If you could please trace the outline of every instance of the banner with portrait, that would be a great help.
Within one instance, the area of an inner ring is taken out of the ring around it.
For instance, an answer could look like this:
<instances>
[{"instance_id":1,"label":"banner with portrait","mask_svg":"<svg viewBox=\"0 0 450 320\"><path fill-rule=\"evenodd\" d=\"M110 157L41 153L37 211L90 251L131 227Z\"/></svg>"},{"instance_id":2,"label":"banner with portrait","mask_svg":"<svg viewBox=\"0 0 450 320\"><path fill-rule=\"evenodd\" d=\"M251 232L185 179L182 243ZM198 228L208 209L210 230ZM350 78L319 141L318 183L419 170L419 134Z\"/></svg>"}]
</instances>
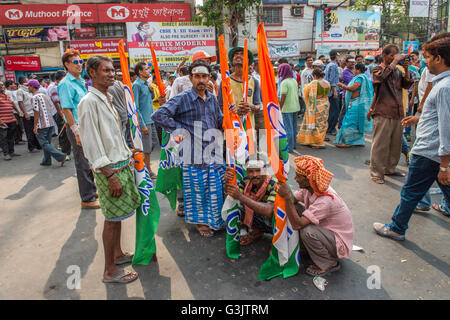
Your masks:
<instances>
[{"instance_id":1,"label":"banner with portrait","mask_svg":"<svg viewBox=\"0 0 450 320\"><path fill-rule=\"evenodd\" d=\"M4 33L5 43L19 43L42 42L49 42L66 41L70 40L69 31L67 26L41 26L37 27L25 27L5 28Z\"/></svg>"}]
</instances>

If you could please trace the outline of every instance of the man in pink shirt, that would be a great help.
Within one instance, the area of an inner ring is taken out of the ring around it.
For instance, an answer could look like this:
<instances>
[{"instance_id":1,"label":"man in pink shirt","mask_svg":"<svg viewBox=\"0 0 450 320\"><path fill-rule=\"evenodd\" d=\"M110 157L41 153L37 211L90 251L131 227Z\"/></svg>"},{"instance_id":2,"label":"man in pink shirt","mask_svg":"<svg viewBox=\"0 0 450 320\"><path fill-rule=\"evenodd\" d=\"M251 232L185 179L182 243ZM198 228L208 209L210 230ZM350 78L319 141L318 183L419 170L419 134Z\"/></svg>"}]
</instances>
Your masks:
<instances>
[{"instance_id":1,"label":"man in pink shirt","mask_svg":"<svg viewBox=\"0 0 450 320\"><path fill-rule=\"evenodd\" d=\"M275 187L279 195L286 199L286 209L288 218L293 228L300 231L300 239L314 263L307 268L306 273L312 276L318 275L322 276L340 269L339 260L347 258L351 252L353 244L353 224L350 212L346 204L329 185L334 174L325 169L321 159L306 155L295 158L296 168L296 181L301 188L293 193L294 201L292 201L292 194L287 184L278 182ZM305 205L305 210L300 217L294 205L300 201Z\"/></svg>"}]
</instances>

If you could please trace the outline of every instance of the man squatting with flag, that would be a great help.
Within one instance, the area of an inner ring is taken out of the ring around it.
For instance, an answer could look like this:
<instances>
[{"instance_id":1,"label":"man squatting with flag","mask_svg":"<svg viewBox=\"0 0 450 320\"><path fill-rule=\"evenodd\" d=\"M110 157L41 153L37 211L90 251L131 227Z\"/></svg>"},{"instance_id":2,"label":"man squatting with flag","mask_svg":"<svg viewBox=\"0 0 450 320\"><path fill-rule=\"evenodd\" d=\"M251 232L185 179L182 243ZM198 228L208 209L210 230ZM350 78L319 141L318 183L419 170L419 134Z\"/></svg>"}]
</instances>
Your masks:
<instances>
[{"instance_id":1,"label":"man squatting with flag","mask_svg":"<svg viewBox=\"0 0 450 320\"><path fill-rule=\"evenodd\" d=\"M96 55L88 59L86 69L92 80L92 84L89 88L88 93L80 102L78 107L79 117L79 131L85 155L93 171L98 192L100 206L105 219L103 233L103 242L105 254L105 266L103 278L104 283L127 283L137 279L137 273L120 269L118 265L131 262L132 255L123 253L120 245L121 231L121 221L132 216L140 203L140 196L136 187L133 174L130 167L134 163L131 161L132 153L137 150L129 150L123 134L123 126L118 113L112 103L112 96L108 92L108 87L112 86L115 80L113 62L109 57Z\"/></svg>"},{"instance_id":2,"label":"man squatting with flag","mask_svg":"<svg viewBox=\"0 0 450 320\"><path fill-rule=\"evenodd\" d=\"M224 183L225 167L223 159L223 139L222 130L223 114L214 95L207 91L207 85L210 79L211 67L205 61L197 60L189 66L189 75L193 88L172 98L153 113L152 120L159 126L174 136L183 136L181 147L183 153L182 158L183 194L184 198L185 222L195 224L200 234L205 237L210 237L214 235L214 230L219 230L223 228L224 223L221 216L221 211L224 200ZM209 129L215 129L215 134Z\"/></svg>"},{"instance_id":3,"label":"man squatting with flag","mask_svg":"<svg viewBox=\"0 0 450 320\"><path fill-rule=\"evenodd\" d=\"M286 200L286 209L288 218L293 228L300 231L300 241L306 249L313 263L306 270L307 274L313 276L326 274L340 269L339 260L347 258L352 251L354 229L351 214L345 202L341 199L333 188L329 186L332 179L333 174L325 169L322 159L306 155L295 158L296 170L296 175L295 179L300 188L292 194L287 184L278 182L275 186L276 192ZM299 217L295 205L299 201L305 205L305 210Z\"/></svg>"}]
</instances>

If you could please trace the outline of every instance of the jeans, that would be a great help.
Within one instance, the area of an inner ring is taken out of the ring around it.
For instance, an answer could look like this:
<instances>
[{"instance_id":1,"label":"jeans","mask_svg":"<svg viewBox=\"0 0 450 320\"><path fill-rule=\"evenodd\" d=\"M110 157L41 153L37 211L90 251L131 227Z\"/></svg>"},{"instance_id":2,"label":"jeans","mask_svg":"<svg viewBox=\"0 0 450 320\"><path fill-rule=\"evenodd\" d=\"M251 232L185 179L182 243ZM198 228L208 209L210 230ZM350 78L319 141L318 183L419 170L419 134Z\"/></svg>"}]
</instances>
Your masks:
<instances>
[{"instance_id":1,"label":"jeans","mask_svg":"<svg viewBox=\"0 0 450 320\"><path fill-rule=\"evenodd\" d=\"M401 191L401 201L394 213L392 218L392 222L388 225L391 230L399 234L404 235L408 227L408 223L417 205L436 180L447 202L450 200L450 185L444 186L437 181L437 177L439 172L440 163L431 160L419 155L411 154L409 169L407 180Z\"/></svg>"},{"instance_id":2,"label":"jeans","mask_svg":"<svg viewBox=\"0 0 450 320\"><path fill-rule=\"evenodd\" d=\"M53 126L47 128L37 129L38 133L37 138L42 148L43 148L44 154L43 158L41 162L42 165L51 165L51 158L53 157L56 161L60 162L64 160L67 154L65 154L54 147L51 143L52 142Z\"/></svg>"},{"instance_id":3,"label":"jeans","mask_svg":"<svg viewBox=\"0 0 450 320\"><path fill-rule=\"evenodd\" d=\"M341 94L339 99L340 105L340 111L338 119L338 128L340 129L342 125L343 119L346 113L347 109L345 105L345 95L343 94Z\"/></svg>"},{"instance_id":4,"label":"jeans","mask_svg":"<svg viewBox=\"0 0 450 320\"><path fill-rule=\"evenodd\" d=\"M12 122L7 124L7 128L0 128L0 148L2 148L4 156L8 155L13 156L14 152L15 137L17 128L17 124L14 122Z\"/></svg>"},{"instance_id":5,"label":"jeans","mask_svg":"<svg viewBox=\"0 0 450 320\"><path fill-rule=\"evenodd\" d=\"M35 149L41 149L41 147L33 131L34 127L34 117L32 116L31 115L29 120L23 118L25 132L26 134L28 146L28 150L31 151Z\"/></svg>"},{"instance_id":6,"label":"jeans","mask_svg":"<svg viewBox=\"0 0 450 320\"><path fill-rule=\"evenodd\" d=\"M406 141L405 135L402 135L402 145L401 149L402 148L401 152L406 155L410 150L410 147L407 140Z\"/></svg>"},{"instance_id":7,"label":"jeans","mask_svg":"<svg viewBox=\"0 0 450 320\"><path fill-rule=\"evenodd\" d=\"M404 135L405 137L408 136L410 137L411 135L411 126L409 126L404 129ZM406 111L406 116L410 116L411 115L413 110L412 109L414 108L409 108L407 112Z\"/></svg>"},{"instance_id":8,"label":"jeans","mask_svg":"<svg viewBox=\"0 0 450 320\"><path fill-rule=\"evenodd\" d=\"M292 152L295 148L296 142L296 138L298 131L297 121L298 119L298 112L293 112L291 113L282 113L283 121L286 131L289 152Z\"/></svg>"},{"instance_id":9,"label":"jeans","mask_svg":"<svg viewBox=\"0 0 450 320\"><path fill-rule=\"evenodd\" d=\"M337 98L333 98L332 95L329 99L330 104L328 122L328 128L327 132L328 134L335 133L336 131L336 126L338 122L339 118L340 111L339 102L339 97Z\"/></svg>"}]
</instances>

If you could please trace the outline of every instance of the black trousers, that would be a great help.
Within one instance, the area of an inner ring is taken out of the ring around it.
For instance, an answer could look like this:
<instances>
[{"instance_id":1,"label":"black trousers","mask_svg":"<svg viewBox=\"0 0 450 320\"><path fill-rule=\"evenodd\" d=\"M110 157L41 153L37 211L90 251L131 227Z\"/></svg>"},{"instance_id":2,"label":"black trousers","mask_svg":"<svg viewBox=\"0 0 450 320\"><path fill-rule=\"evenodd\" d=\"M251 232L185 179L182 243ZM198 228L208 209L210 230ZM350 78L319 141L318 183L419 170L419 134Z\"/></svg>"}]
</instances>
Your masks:
<instances>
[{"instance_id":1,"label":"black trousers","mask_svg":"<svg viewBox=\"0 0 450 320\"><path fill-rule=\"evenodd\" d=\"M17 143L21 141L23 141L24 127L22 118L17 114L14 114L15 117L17 121L16 131L15 138L15 143Z\"/></svg>"},{"instance_id":2,"label":"black trousers","mask_svg":"<svg viewBox=\"0 0 450 320\"><path fill-rule=\"evenodd\" d=\"M34 116L30 116L30 119L28 120L24 118L23 119L24 126L28 144L28 150L31 151L34 149L42 149L33 131L34 127Z\"/></svg>"},{"instance_id":3,"label":"black trousers","mask_svg":"<svg viewBox=\"0 0 450 320\"><path fill-rule=\"evenodd\" d=\"M7 124L7 128L0 128L0 146L3 150L3 152L4 156L11 155L11 157L14 153L15 136L17 128L17 124L14 122Z\"/></svg>"}]
</instances>

